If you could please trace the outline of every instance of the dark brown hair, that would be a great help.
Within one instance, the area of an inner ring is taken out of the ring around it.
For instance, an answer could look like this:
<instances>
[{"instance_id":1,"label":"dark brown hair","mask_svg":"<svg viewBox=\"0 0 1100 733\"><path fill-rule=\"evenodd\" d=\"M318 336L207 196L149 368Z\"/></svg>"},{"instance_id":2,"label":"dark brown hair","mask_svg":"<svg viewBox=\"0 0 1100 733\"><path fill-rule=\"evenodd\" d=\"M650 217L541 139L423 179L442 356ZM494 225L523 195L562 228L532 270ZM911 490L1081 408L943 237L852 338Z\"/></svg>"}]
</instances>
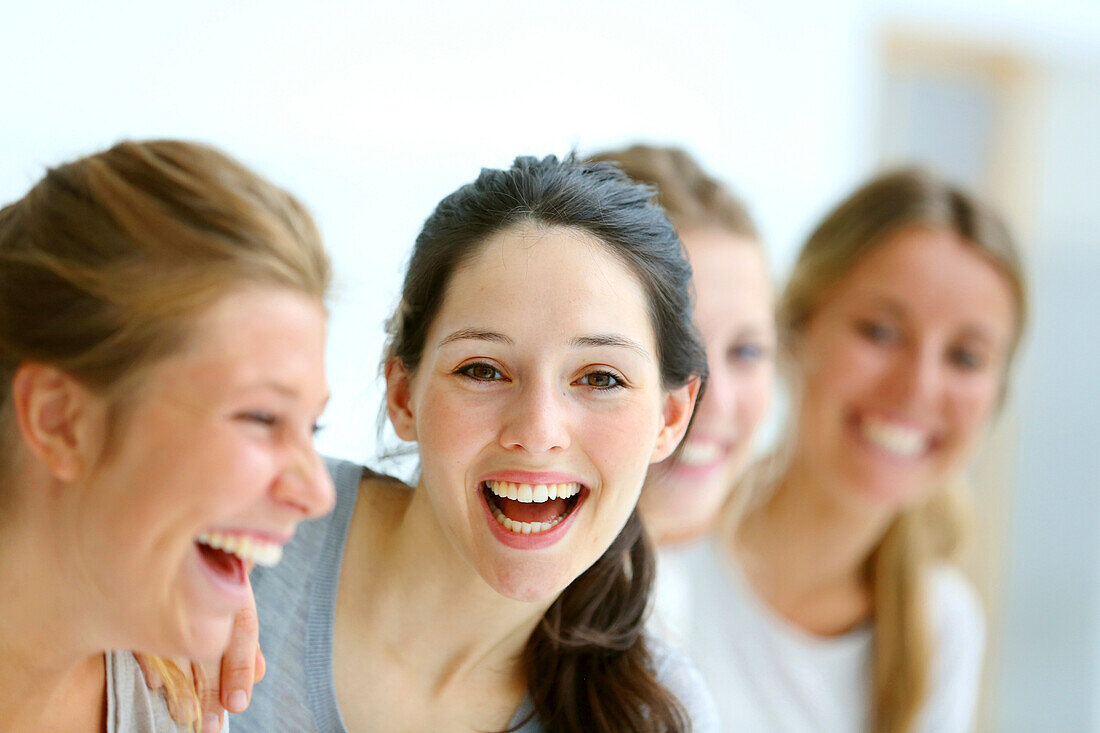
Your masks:
<instances>
[{"instance_id":1,"label":"dark brown hair","mask_svg":"<svg viewBox=\"0 0 1100 733\"><path fill-rule=\"evenodd\" d=\"M584 230L606 246L609 256L619 257L638 278L646 294L656 338L663 386L672 389L706 377L705 352L692 323L691 271L674 228L652 200L652 190L629 181L616 167L606 163L583 163L551 156L541 159L520 156L508 170L485 169L476 180L443 199L427 221L417 239L404 282L400 304L390 323L387 358L398 358L410 373L419 365L427 333L442 304L450 277L476 254L491 235L515 225L560 226ZM685 730L689 723L677 699L657 680L643 630L654 574L654 554L635 511L606 552L557 597L528 641L524 658L528 688L537 716L549 730L580 733L634 731L653 733Z\"/></svg>"}]
</instances>

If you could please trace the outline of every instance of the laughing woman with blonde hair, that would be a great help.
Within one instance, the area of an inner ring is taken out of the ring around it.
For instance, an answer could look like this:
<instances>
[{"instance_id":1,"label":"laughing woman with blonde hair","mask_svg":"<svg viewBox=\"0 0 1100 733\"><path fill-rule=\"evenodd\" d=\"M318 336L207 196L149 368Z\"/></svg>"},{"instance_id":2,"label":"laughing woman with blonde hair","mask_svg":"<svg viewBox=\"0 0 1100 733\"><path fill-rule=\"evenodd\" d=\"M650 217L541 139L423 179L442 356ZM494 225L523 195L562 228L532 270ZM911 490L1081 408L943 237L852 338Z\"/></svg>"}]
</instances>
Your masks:
<instances>
[{"instance_id":1,"label":"laughing woman with blonde hair","mask_svg":"<svg viewBox=\"0 0 1100 733\"><path fill-rule=\"evenodd\" d=\"M0 731L94 731L151 733L175 729L163 697L146 689L131 649L152 655L174 697L194 700L192 684L166 658L211 658L223 653L235 614L248 597L246 562L275 563L299 521L321 515L333 506L332 484L312 444L313 426L327 399L323 363L329 266L310 216L295 199L211 147L174 141L128 142L50 170L25 196L0 212Z\"/></svg>"}]
</instances>

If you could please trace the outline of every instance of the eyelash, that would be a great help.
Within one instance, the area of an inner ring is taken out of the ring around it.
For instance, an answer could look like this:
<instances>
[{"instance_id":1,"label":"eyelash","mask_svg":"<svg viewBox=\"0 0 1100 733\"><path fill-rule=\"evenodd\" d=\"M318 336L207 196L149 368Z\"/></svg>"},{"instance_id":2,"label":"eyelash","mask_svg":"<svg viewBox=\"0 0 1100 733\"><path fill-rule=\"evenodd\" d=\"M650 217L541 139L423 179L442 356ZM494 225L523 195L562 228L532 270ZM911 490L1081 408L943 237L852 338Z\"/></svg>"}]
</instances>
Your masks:
<instances>
[{"instance_id":1,"label":"eyelash","mask_svg":"<svg viewBox=\"0 0 1100 733\"><path fill-rule=\"evenodd\" d=\"M981 369L985 366L986 360L982 355L968 349L959 347L950 349L949 357L952 364L964 370L971 371L977 371Z\"/></svg>"},{"instance_id":2,"label":"eyelash","mask_svg":"<svg viewBox=\"0 0 1100 733\"><path fill-rule=\"evenodd\" d=\"M454 373L478 382L485 382L498 381L504 378L500 370L491 364L484 362L476 362L464 365L456 369ZM473 372L477 369L487 369L493 371L493 377L476 376Z\"/></svg>"},{"instance_id":3,"label":"eyelash","mask_svg":"<svg viewBox=\"0 0 1100 733\"><path fill-rule=\"evenodd\" d=\"M857 322L856 327L857 332L865 338L877 344L892 344L897 340L898 336L896 329L883 323L871 320L862 320ZM964 347L953 347L948 350L947 359L953 366L968 371L977 371L983 368L986 360L982 355Z\"/></svg>"},{"instance_id":4,"label":"eyelash","mask_svg":"<svg viewBox=\"0 0 1100 733\"><path fill-rule=\"evenodd\" d=\"M244 420L259 424L269 428L273 428L279 426L282 422L282 418L272 413L260 411L242 413L239 417ZM323 430L325 426L316 421L311 424L311 435L315 436Z\"/></svg>"},{"instance_id":5,"label":"eyelash","mask_svg":"<svg viewBox=\"0 0 1100 733\"><path fill-rule=\"evenodd\" d=\"M856 329L859 334L868 340L878 343L891 343L896 340L897 334L896 329L890 326L877 321L869 320L861 320L856 322Z\"/></svg>"},{"instance_id":6,"label":"eyelash","mask_svg":"<svg viewBox=\"0 0 1100 733\"><path fill-rule=\"evenodd\" d=\"M613 391L626 388L625 379L619 374L603 368L585 373L575 382L598 391ZM498 368L486 362L476 362L460 366L454 373L476 382L485 383L504 380L504 376ZM606 377L614 383L603 386L587 384L584 380L594 377ZM487 369L493 372L493 377L475 376L474 371L478 369Z\"/></svg>"},{"instance_id":7,"label":"eyelash","mask_svg":"<svg viewBox=\"0 0 1100 733\"><path fill-rule=\"evenodd\" d=\"M585 374L577 381L597 391L614 391L627 388L625 382L622 376L609 370L595 370ZM603 386L599 386L590 384L586 384L581 381L594 376L605 377L612 379L614 383Z\"/></svg>"},{"instance_id":8,"label":"eyelash","mask_svg":"<svg viewBox=\"0 0 1100 733\"><path fill-rule=\"evenodd\" d=\"M727 359L734 362L749 361L757 361L764 357L766 352L763 346L756 344L737 344L729 348L727 352Z\"/></svg>"}]
</instances>

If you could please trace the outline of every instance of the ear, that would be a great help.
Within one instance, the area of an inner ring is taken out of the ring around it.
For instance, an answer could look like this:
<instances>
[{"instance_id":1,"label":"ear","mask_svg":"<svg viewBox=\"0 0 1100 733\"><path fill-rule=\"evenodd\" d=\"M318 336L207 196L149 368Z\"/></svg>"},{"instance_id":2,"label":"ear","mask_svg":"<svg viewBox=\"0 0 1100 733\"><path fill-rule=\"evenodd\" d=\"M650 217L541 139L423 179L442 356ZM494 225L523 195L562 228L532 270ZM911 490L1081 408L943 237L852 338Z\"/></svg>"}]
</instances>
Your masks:
<instances>
[{"instance_id":1,"label":"ear","mask_svg":"<svg viewBox=\"0 0 1100 733\"><path fill-rule=\"evenodd\" d=\"M388 417L398 437L405 441L415 442L417 438L415 416L413 410L411 394L411 382L412 376L401 361L394 357L390 357L385 364L386 392L386 401Z\"/></svg>"},{"instance_id":2,"label":"ear","mask_svg":"<svg viewBox=\"0 0 1100 733\"><path fill-rule=\"evenodd\" d=\"M658 463L668 458L679 444L687 431L699 392L701 381L697 376L682 387L669 391L666 395L662 411L662 424L659 430L650 463Z\"/></svg>"},{"instance_id":3,"label":"ear","mask_svg":"<svg viewBox=\"0 0 1100 733\"><path fill-rule=\"evenodd\" d=\"M77 479L91 467L100 445L103 429L92 424L103 418L103 411L97 408L97 398L85 387L68 374L54 367L36 362L26 362L17 369L12 382L13 405L20 434L29 451L44 465L55 478L67 482Z\"/></svg>"}]
</instances>

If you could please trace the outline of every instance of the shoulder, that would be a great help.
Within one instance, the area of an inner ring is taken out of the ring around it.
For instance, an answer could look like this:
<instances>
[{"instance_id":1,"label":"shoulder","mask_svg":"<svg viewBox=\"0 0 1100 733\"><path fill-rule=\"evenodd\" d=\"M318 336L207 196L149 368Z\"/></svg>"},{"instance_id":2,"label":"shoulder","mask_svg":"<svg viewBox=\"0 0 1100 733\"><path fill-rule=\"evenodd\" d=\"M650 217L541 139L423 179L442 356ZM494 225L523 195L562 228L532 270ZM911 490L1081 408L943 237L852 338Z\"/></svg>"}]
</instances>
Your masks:
<instances>
[{"instance_id":1,"label":"shoulder","mask_svg":"<svg viewBox=\"0 0 1100 733\"><path fill-rule=\"evenodd\" d=\"M651 657L653 670L658 680L678 699L691 723L690 730L694 733L707 733L720 731L720 727L716 703L708 687L701 674L686 654L659 638L647 636L646 641Z\"/></svg>"},{"instance_id":2,"label":"shoulder","mask_svg":"<svg viewBox=\"0 0 1100 733\"><path fill-rule=\"evenodd\" d=\"M970 580L956 567L944 564L932 567L928 577L928 594L932 621L935 631L937 647L944 649L960 643L981 646L985 636L985 620L979 597Z\"/></svg>"},{"instance_id":3,"label":"shoulder","mask_svg":"<svg viewBox=\"0 0 1100 733\"><path fill-rule=\"evenodd\" d=\"M931 672L931 686L919 730L928 733L943 731L966 731L972 729L981 676L985 636L985 622L978 596L972 584L958 568L946 565L932 567L928 580L928 594L933 631L934 657Z\"/></svg>"},{"instance_id":4,"label":"shoulder","mask_svg":"<svg viewBox=\"0 0 1100 733\"><path fill-rule=\"evenodd\" d=\"M151 733L188 730L174 722L169 713L167 704L162 693L149 689L134 656L129 651L112 651L106 653L107 680L108 730L120 733Z\"/></svg>"},{"instance_id":5,"label":"shoulder","mask_svg":"<svg viewBox=\"0 0 1100 733\"><path fill-rule=\"evenodd\" d=\"M367 468L355 462L331 457L324 457L324 461L338 495L351 491L356 491L364 475L371 473Z\"/></svg>"}]
</instances>

